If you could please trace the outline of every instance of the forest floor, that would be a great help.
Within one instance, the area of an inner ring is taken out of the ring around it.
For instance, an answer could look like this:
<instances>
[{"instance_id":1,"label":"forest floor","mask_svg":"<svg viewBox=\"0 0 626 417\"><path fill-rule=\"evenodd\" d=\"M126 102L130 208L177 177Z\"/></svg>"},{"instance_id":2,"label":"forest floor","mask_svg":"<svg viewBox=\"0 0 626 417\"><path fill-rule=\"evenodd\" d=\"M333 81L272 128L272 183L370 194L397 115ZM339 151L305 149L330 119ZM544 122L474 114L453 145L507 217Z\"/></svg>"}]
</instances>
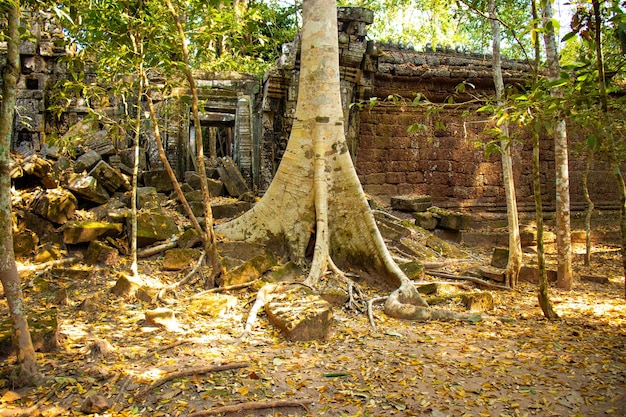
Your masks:
<instances>
[{"instance_id":1,"label":"forest floor","mask_svg":"<svg viewBox=\"0 0 626 417\"><path fill-rule=\"evenodd\" d=\"M581 254L575 255L574 273L608 276L610 284L577 282L572 292L549 290L559 321L545 320L536 300L536 285L521 283L515 291L491 291L496 307L477 322L410 322L387 318L379 304L374 310L376 329L371 326L366 314L335 307L333 329L327 341L287 342L262 313L247 341L238 343L255 294L247 289L231 292L237 302L217 316L199 315L190 308L191 296L203 288L189 287L177 293L177 302L172 306L179 324L166 328L142 327L146 310L156 307L139 301L128 303L110 293L118 272L104 268L92 271L88 279L80 281L44 274L28 282L25 292L28 312L58 311L59 330L63 337L59 351L38 354L38 363L46 380L40 387L21 389L12 387L8 378L0 376L0 416L13 415L48 416L98 415L103 416L169 416L208 415L222 406L269 405L269 401L282 401L274 407L218 414L232 416L626 416L626 308L619 252L614 246L595 247L591 267L583 267ZM141 261L139 267L143 275L173 282L181 277L161 273L158 260ZM59 288L66 288L69 304L59 306L54 297ZM0 358L0 373L7 374L15 358ZM453 297L444 308L464 310L458 299ZM364 286L367 297L386 295L381 290ZM235 369L211 372L213 365L233 365ZM476 251L473 256L488 265L488 255ZM6 317L8 309L3 303L0 310ZM533 263L532 254L525 254L527 262Z\"/></svg>"}]
</instances>

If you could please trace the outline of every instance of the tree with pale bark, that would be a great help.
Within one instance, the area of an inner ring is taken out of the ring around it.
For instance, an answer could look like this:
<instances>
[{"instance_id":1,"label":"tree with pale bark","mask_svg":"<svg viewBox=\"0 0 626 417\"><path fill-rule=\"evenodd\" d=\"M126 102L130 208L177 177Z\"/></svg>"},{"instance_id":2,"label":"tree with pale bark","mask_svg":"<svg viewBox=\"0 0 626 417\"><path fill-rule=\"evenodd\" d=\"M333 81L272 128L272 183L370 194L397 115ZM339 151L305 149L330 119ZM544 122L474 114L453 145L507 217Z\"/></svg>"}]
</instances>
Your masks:
<instances>
[{"instance_id":1,"label":"tree with pale bark","mask_svg":"<svg viewBox=\"0 0 626 417\"><path fill-rule=\"evenodd\" d=\"M260 201L249 211L229 222L216 226L216 231L229 239L257 242L281 249L291 259L308 268L308 275L303 283L315 288L328 273L348 281L344 269L360 270L376 280L396 288L385 300L385 312L392 317L415 320L467 318L467 316L430 308L411 282L392 259L378 229L353 165L345 139L343 113L340 93L338 52L337 13L335 0L304 0L303 5L303 20L299 92L293 125L287 148L271 185ZM306 251L311 243L315 247L312 262L306 266Z\"/></svg>"},{"instance_id":2,"label":"tree with pale bark","mask_svg":"<svg viewBox=\"0 0 626 417\"><path fill-rule=\"evenodd\" d=\"M568 290L572 289L573 285L570 209L569 180L569 166L567 129L565 115L557 111L554 116L554 123L553 127L555 164L556 198L555 216L556 224L557 259L557 287ZM544 40L548 74L549 80L557 83L551 89L552 96L563 97L563 92L559 84L561 68L557 44L556 33L551 0L542 0L542 15L544 31L543 36Z\"/></svg>"},{"instance_id":3,"label":"tree with pale bark","mask_svg":"<svg viewBox=\"0 0 626 417\"><path fill-rule=\"evenodd\" d=\"M0 230L2 231L0 245L0 278L8 304L13 330L15 336L18 368L15 381L20 385L29 385L37 383L41 377L37 368L35 351L31 339L24 303L20 279L17 269L13 249L13 227L11 207L11 180L9 167L11 140L12 136L16 101L17 85L20 73L19 38L20 17L21 9L19 0L11 0L0 7L1 14L6 18L7 24L6 36L7 46L6 63L3 74L2 97L0 104Z\"/></svg>"}]
</instances>

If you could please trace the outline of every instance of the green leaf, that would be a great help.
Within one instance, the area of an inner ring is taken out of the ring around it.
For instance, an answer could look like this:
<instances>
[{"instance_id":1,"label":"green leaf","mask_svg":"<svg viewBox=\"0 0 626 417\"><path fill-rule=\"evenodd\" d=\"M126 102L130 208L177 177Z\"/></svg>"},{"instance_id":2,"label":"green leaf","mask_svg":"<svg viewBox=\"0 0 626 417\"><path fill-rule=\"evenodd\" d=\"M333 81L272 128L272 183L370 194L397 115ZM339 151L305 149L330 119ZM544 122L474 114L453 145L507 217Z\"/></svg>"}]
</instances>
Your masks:
<instances>
[{"instance_id":1,"label":"green leaf","mask_svg":"<svg viewBox=\"0 0 626 417\"><path fill-rule=\"evenodd\" d=\"M561 40L561 42L565 42L577 36L578 32L574 31L572 31L563 36L563 37Z\"/></svg>"},{"instance_id":2,"label":"green leaf","mask_svg":"<svg viewBox=\"0 0 626 417\"><path fill-rule=\"evenodd\" d=\"M591 134L587 136L587 144L590 149L594 149L597 143L597 138L595 135Z\"/></svg>"},{"instance_id":3,"label":"green leaf","mask_svg":"<svg viewBox=\"0 0 626 417\"><path fill-rule=\"evenodd\" d=\"M349 376L349 374L344 372L330 372L332 373L327 373L323 374L323 377L329 378L338 377L345 377Z\"/></svg>"}]
</instances>

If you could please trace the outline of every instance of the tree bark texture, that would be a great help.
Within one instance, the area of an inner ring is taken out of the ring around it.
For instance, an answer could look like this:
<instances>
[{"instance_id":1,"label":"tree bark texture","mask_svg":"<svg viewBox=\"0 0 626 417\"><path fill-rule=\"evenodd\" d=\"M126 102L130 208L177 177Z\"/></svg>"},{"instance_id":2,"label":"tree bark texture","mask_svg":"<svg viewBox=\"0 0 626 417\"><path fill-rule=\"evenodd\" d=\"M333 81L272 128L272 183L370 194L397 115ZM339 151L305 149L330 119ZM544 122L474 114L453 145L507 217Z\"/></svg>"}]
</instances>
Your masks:
<instances>
[{"instance_id":1,"label":"tree bark texture","mask_svg":"<svg viewBox=\"0 0 626 417\"><path fill-rule=\"evenodd\" d=\"M514 289L517 284L518 278L522 263L522 254L515 186L513 173L512 150L511 152L512 145L509 135L508 123L506 120L501 126L501 131L504 138L501 142L500 146L503 174L503 182L507 207L507 216L509 244L508 246L509 252L508 261L505 275L506 277L506 285ZM504 94L504 87L501 64L500 41L501 37L500 32L500 24L497 18L497 13L495 0L489 0L489 15L491 19L491 23L493 36L493 74L497 103L501 106Z\"/></svg>"},{"instance_id":2,"label":"tree bark texture","mask_svg":"<svg viewBox=\"0 0 626 417\"><path fill-rule=\"evenodd\" d=\"M7 47L6 64L3 75L2 99L0 111L0 228L2 232L0 244L0 278L8 304L17 346L17 361L19 366L17 383L30 385L37 382L40 377L37 369L35 353L31 339L23 302L23 296L13 250L11 200L11 181L9 169L10 150L16 101L17 84L20 73L19 41L20 9L20 4L17 0L7 7Z\"/></svg>"},{"instance_id":3,"label":"tree bark texture","mask_svg":"<svg viewBox=\"0 0 626 417\"><path fill-rule=\"evenodd\" d=\"M282 251L303 266L306 262L306 250L313 239L315 249L307 284L314 285L328 269L337 272L333 258L339 267L355 267L396 288L388 298L385 309L387 314L404 319L458 318L430 309L409 280L392 259L379 232L354 168L345 139L343 113L340 94L336 8L335 0L304 0L303 5L303 20L299 93L290 139L274 179L264 196L252 209L235 220L216 226L216 231L229 239L260 242Z\"/></svg>"},{"instance_id":4,"label":"tree bark texture","mask_svg":"<svg viewBox=\"0 0 626 417\"><path fill-rule=\"evenodd\" d=\"M568 148L566 123L563 115L557 114L554 127L556 194L556 231L558 268L557 273L557 286L563 289L570 290L573 286L572 261L572 252L570 222L569 170L568 165ZM548 24L553 17L551 0L543 2L543 20L546 31L543 36L546 49L547 67L550 81L559 79L560 65L556 41L556 36L553 24ZM562 96L561 88L553 88L551 94L556 97Z\"/></svg>"}]
</instances>

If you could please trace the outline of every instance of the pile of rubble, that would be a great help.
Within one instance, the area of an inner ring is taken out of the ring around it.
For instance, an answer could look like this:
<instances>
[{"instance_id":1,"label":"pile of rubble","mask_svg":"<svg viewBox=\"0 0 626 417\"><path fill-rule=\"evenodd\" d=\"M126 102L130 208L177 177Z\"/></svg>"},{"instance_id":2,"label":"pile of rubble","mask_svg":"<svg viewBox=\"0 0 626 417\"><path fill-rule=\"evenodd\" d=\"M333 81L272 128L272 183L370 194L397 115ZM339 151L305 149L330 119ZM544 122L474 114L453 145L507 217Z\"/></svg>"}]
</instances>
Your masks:
<instances>
[{"instance_id":1,"label":"pile of rubble","mask_svg":"<svg viewBox=\"0 0 626 417\"><path fill-rule=\"evenodd\" d=\"M46 248L69 249L68 245L90 244L95 247L98 240L107 242L110 247L104 248L106 253L127 254L130 216L132 167L134 163L134 149L118 150L106 140L101 141L93 140L76 158L60 153L54 148L45 147L39 152L27 156L17 153L12 153L10 170L13 183L14 249L17 257L40 256L39 261L49 261L50 251L40 250ZM138 218L138 244L140 248L182 233L180 222L175 221L168 208L183 212L172 182L164 169L147 170L143 151L140 155L137 196ZM255 199L231 158L221 158L207 170L210 193L213 198L214 219L233 217L249 209ZM200 177L194 170L185 173L181 188L192 210L197 217L203 217L202 193L200 189ZM96 262L112 256L99 254L91 261Z\"/></svg>"}]
</instances>

